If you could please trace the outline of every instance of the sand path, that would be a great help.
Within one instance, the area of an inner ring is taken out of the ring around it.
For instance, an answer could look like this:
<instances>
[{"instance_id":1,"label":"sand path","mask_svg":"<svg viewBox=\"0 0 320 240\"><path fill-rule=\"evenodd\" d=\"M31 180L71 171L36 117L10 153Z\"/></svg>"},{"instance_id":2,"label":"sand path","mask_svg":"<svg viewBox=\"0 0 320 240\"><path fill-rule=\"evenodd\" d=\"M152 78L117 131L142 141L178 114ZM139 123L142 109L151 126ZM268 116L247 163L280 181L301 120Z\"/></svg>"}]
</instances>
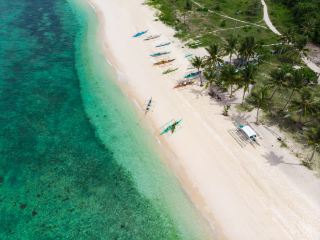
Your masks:
<instances>
[{"instance_id":1,"label":"sand path","mask_svg":"<svg viewBox=\"0 0 320 240\"><path fill-rule=\"evenodd\" d=\"M189 64L184 56L186 52L181 47L181 43L173 38L174 31L158 21L154 21L154 12L148 7L142 5L142 0L91 0L105 22L105 43L109 59L121 74L121 83L130 89L131 94L140 105L151 96L157 103L155 109L148 117L154 127L154 136L159 139L160 144L169 148L175 155L174 164L178 170L184 174L192 185L181 182L192 199L221 237L225 236L229 239L249 240L253 239L266 240L274 239L285 240L289 239L320 240L320 199L319 195L320 183L309 170L293 165L281 165L286 168L287 174L281 168L270 163L282 158L288 161L296 161L293 156L284 151L271 150L263 146L255 146L247 145L242 148L229 133L235 129L231 120L221 115L222 107L203 95L204 91L197 86L179 90L173 90L176 80L180 79L186 71ZM173 44L166 48L176 60L173 66L178 66L180 70L168 76L160 74L164 68L154 67L149 54L155 51L154 44L160 40L146 42L141 39L132 39L132 34L148 28L150 32L163 34L161 41L174 40ZM178 119L183 118L182 127L172 136L159 136L159 127L173 118ZM291 178L298 178L306 187L296 184ZM193 196L196 194L201 196L201 203Z\"/></svg>"},{"instance_id":2,"label":"sand path","mask_svg":"<svg viewBox=\"0 0 320 240\"><path fill-rule=\"evenodd\" d=\"M263 10L264 14L263 19L270 30L274 33L278 35L282 35L276 28L272 23L269 17L268 9L267 5L264 0L261 0L261 2L263 6ZM315 72L315 73L320 74L320 67L319 67L309 59L307 57L303 57L302 60L309 68ZM320 81L320 76L319 79Z\"/></svg>"}]
</instances>

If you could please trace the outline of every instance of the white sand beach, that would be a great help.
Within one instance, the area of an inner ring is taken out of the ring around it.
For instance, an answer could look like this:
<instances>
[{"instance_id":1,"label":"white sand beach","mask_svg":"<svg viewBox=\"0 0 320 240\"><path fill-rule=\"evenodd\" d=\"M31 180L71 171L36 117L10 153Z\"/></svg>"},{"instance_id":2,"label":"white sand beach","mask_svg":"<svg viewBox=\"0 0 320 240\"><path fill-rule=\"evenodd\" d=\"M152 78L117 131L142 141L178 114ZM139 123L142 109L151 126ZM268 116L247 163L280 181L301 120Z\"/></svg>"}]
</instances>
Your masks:
<instances>
[{"instance_id":1,"label":"white sand beach","mask_svg":"<svg viewBox=\"0 0 320 240\"><path fill-rule=\"evenodd\" d=\"M143 0L90 0L100 19L104 31L100 33L104 43L106 56L119 74L119 83L138 106L137 111L143 112L144 101L152 97L156 103L152 111L146 117L154 129L154 137L159 139L159 144L175 155L169 160L182 185L195 205L199 208L216 233L218 239L247 240L320 240L320 180L309 170L299 165L299 160L286 149L281 148L276 138L261 126L256 127L262 138L258 140L261 145L250 145L240 146L231 134L236 128L230 117L225 117L221 114L223 106L208 97L205 90L197 85L190 86L183 89L173 89L176 81L182 78L190 65L184 54L189 53L204 55L205 51L201 49L192 51L182 47L182 43L173 37L175 31L159 21L155 21L155 11L143 4ZM175 59L171 66L173 68L179 67L178 71L165 75L161 73L168 68L154 66L150 54L157 51L170 51L170 57ZM181 126L173 135L160 136L160 127L172 119L183 119ZM143 38L131 38L135 33L148 29L151 34L161 34L160 38L144 42ZM154 47L158 42L172 41L171 45L158 49Z\"/></svg>"}]
</instances>

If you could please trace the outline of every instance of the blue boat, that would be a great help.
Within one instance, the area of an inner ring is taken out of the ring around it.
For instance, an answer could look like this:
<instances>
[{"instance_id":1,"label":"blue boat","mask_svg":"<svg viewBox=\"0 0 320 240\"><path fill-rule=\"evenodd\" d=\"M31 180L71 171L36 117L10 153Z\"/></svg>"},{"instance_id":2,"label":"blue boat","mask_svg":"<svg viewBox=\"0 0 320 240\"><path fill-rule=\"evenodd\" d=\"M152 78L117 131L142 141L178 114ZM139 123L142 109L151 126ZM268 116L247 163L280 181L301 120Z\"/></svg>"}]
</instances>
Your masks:
<instances>
[{"instance_id":1,"label":"blue boat","mask_svg":"<svg viewBox=\"0 0 320 240\"><path fill-rule=\"evenodd\" d=\"M164 55L171 53L167 51L164 52L159 52L151 54L150 55L150 56L155 57L161 56Z\"/></svg>"},{"instance_id":2,"label":"blue boat","mask_svg":"<svg viewBox=\"0 0 320 240\"><path fill-rule=\"evenodd\" d=\"M147 29L146 31L142 31L137 33L134 35L133 36L134 38L139 37L143 35L149 31Z\"/></svg>"},{"instance_id":3,"label":"blue boat","mask_svg":"<svg viewBox=\"0 0 320 240\"><path fill-rule=\"evenodd\" d=\"M156 47L161 47L166 46L171 44L171 42L164 42L166 43L162 43L155 46Z\"/></svg>"},{"instance_id":4,"label":"blue boat","mask_svg":"<svg viewBox=\"0 0 320 240\"><path fill-rule=\"evenodd\" d=\"M193 72L185 75L184 78L190 78L188 79L193 78L199 75L200 73L200 71L195 71L197 72Z\"/></svg>"}]
</instances>

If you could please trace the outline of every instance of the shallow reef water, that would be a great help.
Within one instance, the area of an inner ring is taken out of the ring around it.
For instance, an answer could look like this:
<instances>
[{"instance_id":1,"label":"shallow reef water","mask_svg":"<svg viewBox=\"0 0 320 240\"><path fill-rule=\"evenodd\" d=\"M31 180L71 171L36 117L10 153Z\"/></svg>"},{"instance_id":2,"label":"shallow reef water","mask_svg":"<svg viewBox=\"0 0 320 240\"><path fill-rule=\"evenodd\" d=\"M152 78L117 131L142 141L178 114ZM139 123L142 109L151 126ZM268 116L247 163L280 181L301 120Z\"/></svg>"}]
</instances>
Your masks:
<instances>
[{"instance_id":1,"label":"shallow reef water","mask_svg":"<svg viewBox=\"0 0 320 240\"><path fill-rule=\"evenodd\" d=\"M0 38L0 173L0 239L174 239L178 238L176 230L169 218L162 214L144 197L136 189L129 173L116 163L113 153L96 136L95 131L83 108L78 74L76 70L75 38L82 26L76 19L68 2L61 0L11 0L0 2L1 19Z\"/></svg>"}]
</instances>

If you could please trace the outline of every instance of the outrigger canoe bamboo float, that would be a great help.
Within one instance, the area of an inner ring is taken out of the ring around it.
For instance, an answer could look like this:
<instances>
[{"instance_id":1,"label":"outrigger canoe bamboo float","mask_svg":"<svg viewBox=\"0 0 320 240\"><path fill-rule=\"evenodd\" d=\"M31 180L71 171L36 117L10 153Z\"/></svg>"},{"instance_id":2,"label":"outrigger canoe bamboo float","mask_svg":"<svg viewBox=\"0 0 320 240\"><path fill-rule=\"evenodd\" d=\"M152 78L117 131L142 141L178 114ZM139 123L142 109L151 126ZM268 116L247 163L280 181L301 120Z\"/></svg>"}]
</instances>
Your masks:
<instances>
[{"instance_id":1,"label":"outrigger canoe bamboo float","mask_svg":"<svg viewBox=\"0 0 320 240\"><path fill-rule=\"evenodd\" d=\"M156 65L161 65L169 63L174 61L176 59L171 59L167 60L162 60L153 64L153 65L158 66Z\"/></svg>"}]
</instances>

